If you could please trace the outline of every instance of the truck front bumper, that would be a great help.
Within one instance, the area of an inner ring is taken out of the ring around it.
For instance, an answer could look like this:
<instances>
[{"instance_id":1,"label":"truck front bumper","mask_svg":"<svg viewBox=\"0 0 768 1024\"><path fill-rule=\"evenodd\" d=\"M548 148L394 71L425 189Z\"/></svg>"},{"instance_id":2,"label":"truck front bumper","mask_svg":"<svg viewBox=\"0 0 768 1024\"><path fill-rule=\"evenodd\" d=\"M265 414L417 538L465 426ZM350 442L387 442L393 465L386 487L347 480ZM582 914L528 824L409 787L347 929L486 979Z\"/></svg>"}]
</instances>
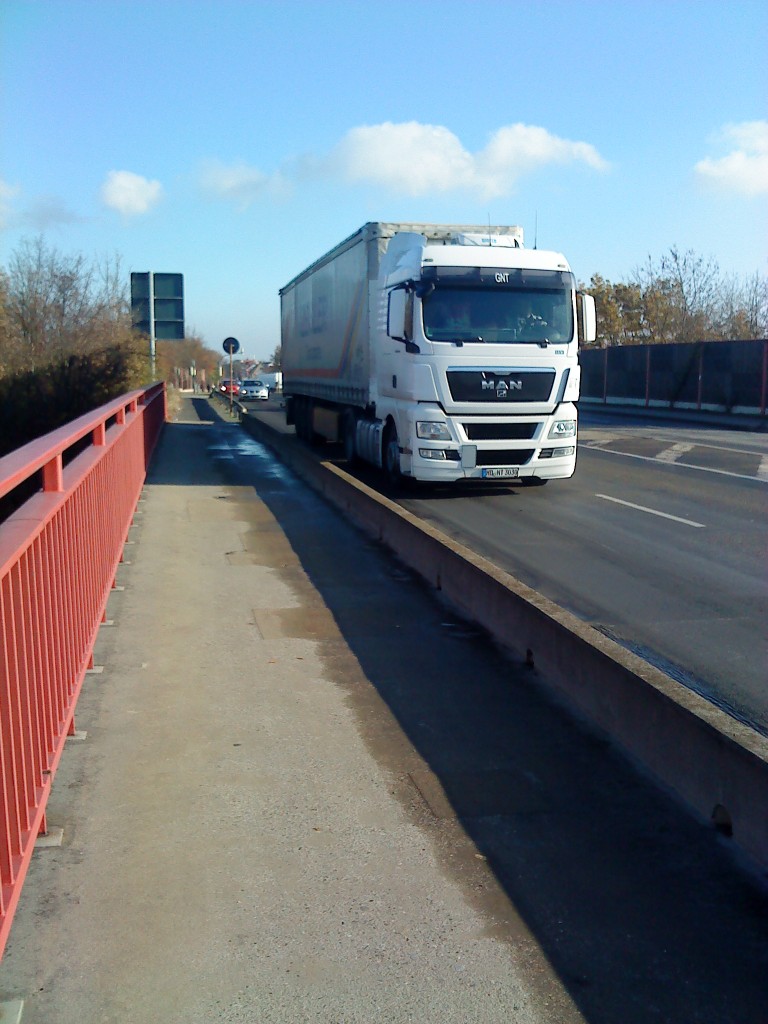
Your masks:
<instances>
[{"instance_id":1,"label":"truck front bumper","mask_svg":"<svg viewBox=\"0 0 768 1024\"><path fill-rule=\"evenodd\" d=\"M418 480L433 482L454 482L460 480L484 480L489 481L533 477L540 479L567 479L574 474L576 459L576 444L541 450L522 464L476 465L476 449L472 446L463 446L459 459L438 460L418 454L410 456L410 468L405 458L402 465L404 474Z\"/></svg>"},{"instance_id":2,"label":"truck front bumper","mask_svg":"<svg viewBox=\"0 0 768 1024\"><path fill-rule=\"evenodd\" d=\"M462 480L498 480L522 478L553 479L567 479L573 475L576 463L577 442L576 433L577 414L575 406L568 404L559 407L556 414L536 423L528 419L529 439L476 442L444 443L413 439L413 447L403 450L401 465L403 472L417 480L433 482L452 482ZM568 436L558 436L555 424L565 419L573 432Z\"/></svg>"}]
</instances>

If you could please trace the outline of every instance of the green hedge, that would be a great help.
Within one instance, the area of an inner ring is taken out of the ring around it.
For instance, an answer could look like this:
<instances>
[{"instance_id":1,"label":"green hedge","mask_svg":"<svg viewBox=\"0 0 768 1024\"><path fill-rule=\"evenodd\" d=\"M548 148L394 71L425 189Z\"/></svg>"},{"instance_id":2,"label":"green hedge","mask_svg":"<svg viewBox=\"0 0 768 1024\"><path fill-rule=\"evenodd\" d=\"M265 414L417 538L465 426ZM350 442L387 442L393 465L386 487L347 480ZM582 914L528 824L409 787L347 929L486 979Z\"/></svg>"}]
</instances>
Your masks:
<instances>
[{"instance_id":1,"label":"green hedge","mask_svg":"<svg viewBox=\"0 0 768 1024\"><path fill-rule=\"evenodd\" d=\"M0 378L0 457L141 385L146 371L143 363L130 348L114 347L84 355L73 355L38 369Z\"/></svg>"}]
</instances>

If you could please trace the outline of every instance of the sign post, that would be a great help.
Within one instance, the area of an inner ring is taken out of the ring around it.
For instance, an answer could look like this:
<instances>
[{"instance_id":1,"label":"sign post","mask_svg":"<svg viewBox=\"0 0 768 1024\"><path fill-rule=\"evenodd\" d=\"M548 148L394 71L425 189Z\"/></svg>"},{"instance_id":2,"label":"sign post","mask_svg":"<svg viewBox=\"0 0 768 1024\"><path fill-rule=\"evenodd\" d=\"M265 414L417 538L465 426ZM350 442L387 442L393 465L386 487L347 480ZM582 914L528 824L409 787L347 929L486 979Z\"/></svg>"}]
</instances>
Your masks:
<instances>
[{"instance_id":1,"label":"sign post","mask_svg":"<svg viewBox=\"0 0 768 1024\"><path fill-rule=\"evenodd\" d=\"M233 357L234 353L238 352L240 347L239 341L233 337L227 337L223 343L223 350L229 354L230 372L229 402L230 406L230 416L232 415L233 397L232 393L233 377Z\"/></svg>"}]
</instances>

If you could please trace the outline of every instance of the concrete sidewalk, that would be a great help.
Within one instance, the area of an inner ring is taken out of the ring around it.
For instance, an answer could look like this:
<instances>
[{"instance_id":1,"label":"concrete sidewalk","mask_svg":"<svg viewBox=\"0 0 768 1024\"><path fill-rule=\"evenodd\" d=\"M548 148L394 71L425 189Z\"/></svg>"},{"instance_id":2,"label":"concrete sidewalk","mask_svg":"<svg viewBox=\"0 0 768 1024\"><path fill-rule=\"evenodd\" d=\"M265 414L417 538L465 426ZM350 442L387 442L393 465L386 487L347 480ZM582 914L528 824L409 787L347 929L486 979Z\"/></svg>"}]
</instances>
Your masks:
<instances>
[{"instance_id":1,"label":"concrete sidewalk","mask_svg":"<svg viewBox=\"0 0 768 1024\"><path fill-rule=\"evenodd\" d=\"M35 854L0 973L0 1000L24 999L23 1024L179 1024L309 1022L641 1024L646 1021L764 1024L768 1020L765 891L736 872L715 838L694 823L677 824L677 809L529 689L528 682L462 623L455 622L420 585L298 483L258 444L199 400L186 399L178 421L167 427L153 463L109 612L96 652L103 671L86 682L75 720L87 738L70 741L55 782L47 820L64 831L63 845Z\"/></svg>"}]
</instances>

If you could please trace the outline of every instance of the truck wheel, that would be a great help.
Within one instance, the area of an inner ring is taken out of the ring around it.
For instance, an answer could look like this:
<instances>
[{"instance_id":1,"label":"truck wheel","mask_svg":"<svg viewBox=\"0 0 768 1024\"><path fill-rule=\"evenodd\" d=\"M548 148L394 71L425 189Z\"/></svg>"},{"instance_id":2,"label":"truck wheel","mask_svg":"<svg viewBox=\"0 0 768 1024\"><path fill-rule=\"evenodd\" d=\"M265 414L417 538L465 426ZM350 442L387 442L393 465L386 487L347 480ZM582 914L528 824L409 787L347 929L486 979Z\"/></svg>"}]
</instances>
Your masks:
<instances>
[{"instance_id":1,"label":"truck wheel","mask_svg":"<svg viewBox=\"0 0 768 1024\"><path fill-rule=\"evenodd\" d=\"M394 490L398 490L402 485L403 480L400 468L400 450L396 427L391 424L385 429L383 447L383 468L385 477L390 487Z\"/></svg>"}]
</instances>

